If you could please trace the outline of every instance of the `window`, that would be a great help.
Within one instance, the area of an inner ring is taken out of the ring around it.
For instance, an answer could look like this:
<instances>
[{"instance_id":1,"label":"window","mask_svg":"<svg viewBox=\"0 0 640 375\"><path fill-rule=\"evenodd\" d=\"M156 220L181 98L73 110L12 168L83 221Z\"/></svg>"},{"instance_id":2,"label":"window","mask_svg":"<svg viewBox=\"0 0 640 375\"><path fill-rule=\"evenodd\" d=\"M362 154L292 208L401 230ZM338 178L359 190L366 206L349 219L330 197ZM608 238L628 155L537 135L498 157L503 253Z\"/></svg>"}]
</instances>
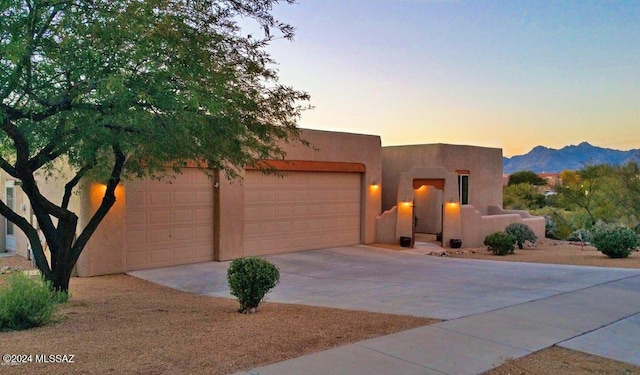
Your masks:
<instances>
[{"instance_id":1,"label":"window","mask_svg":"<svg viewBox=\"0 0 640 375\"><path fill-rule=\"evenodd\" d=\"M458 184L459 200L460 204L464 205L469 204L469 175L467 174L461 174L459 175L458 176Z\"/></svg>"}]
</instances>

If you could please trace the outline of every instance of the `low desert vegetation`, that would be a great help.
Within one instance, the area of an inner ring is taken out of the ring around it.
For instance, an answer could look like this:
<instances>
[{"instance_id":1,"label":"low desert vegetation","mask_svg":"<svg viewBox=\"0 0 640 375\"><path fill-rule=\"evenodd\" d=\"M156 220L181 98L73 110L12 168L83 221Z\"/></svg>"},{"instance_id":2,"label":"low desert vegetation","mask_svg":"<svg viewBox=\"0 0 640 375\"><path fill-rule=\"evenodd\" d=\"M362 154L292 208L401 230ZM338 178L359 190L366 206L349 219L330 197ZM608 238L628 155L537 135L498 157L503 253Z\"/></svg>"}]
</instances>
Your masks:
<instances>
[{"instance_id":1,"label":"low desert vegetation","mask_svg":"<svg viewBox=\"0 0 640 375\"><path fill-rule=\"evenodd\" d=\"M612 258L626 258L630 255L632 251L636 250L640 243L638 237L634 231L628 228L618 225L599 222L591 229L590 242L594 247L604 254Z\"/></svg>"},{"instance_id":2,"label":"low desert vegetation","mask_svg":"<svg viewBox=\"0 0 640 375\"><path fill-rule=\"evenodd\" d=\"M51 323L55 313L59 304L67 300L67 294L59 291L55 291L48 282L38 278L32 278L21 272L17 272L10 275L7 283L0 287L0 329L21 330L42 326Z\"/></svg>"},{"instance_id":3,"label":"low desert vegetation","mask_svg":"<svg viewBox=\"0 0 640 375\"><path fill-rule=\"evenodd\" d=\"M248 257L246 258L237 258L232 261L228 269L227 274L228 283L232 294L237 297L240 304L239 312L244 313L253 313L269 291L277 285L280 277L279 270L275 265L264 259L255 257Z\"/></svg>"},{"instance_id":4,"label":"low desert vegetation","mask_svg":"<svg viewBox=\"0 0 640 375\"><path fill-rule=\"evenodd\" d=\"M495 255L503 256L509 254L513 254L515 249L516 238L512 235L508 233L504 232L495 232L485 237L484 244L490 252L491 252Z\"/></svg>"},{"instance_id":5,"label":"low desert vegetation","mask_svg":"<svg viewBox=\"0 0 640 375\"><path fill-rule=\"evenodd\" d=\"M505 232L509 234L514 237L516 242L519 249L523 249L523 245L527 242L534 244L537 242L538 238L530 227L525 224L521 223L513 223L506 226Z\"/></svg>"},{"instance_id":6,"label":"low desert vegetation","mask_svg":"<svg viewBox=\"0 0 640 375\"><path fill-rule=\"evenodd\" d=\"M560 175L561 184L550 186L539 186L540 181L533 172L526 171L515 173L510 177L509 184L503 188L503 206L507 209L521 209L546 218L546 237L551 239L589 242L592 228L600 221L626 227L636 234L640 233L640 175L640 161L634 160L621 165L585 165L582 169L575 171L564 170Z\"/></svg>"}]
</instances>

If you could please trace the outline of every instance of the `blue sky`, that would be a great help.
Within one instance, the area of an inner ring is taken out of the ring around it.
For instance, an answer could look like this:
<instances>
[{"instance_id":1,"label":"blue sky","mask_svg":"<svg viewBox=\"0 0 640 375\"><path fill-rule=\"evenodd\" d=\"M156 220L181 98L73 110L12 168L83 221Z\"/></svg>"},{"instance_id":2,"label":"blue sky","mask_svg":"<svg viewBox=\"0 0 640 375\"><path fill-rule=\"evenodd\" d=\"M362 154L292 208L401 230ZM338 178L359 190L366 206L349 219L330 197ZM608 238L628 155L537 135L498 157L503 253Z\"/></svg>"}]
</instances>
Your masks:
<instances>
[{"instance_id":1,"label":"blue sky","mask_svg":"<svg viewBox=\"0 0 640 375\"><path fill-rule=\"evenodd\" d=\"M383 145L430 143L467 144L502 148L505 156L524 154L537 144L557 148L586 141L598 146L621 149L640 148L640 1L479 1L381 0L300 0L294 5L278 5L274 11L276 17L295 26L297 31L294 43L276 39L268 49L278 64L281 82L311 93L313 110L304 113L300 127L381 135Z\"/></svg>"}]
</instances>

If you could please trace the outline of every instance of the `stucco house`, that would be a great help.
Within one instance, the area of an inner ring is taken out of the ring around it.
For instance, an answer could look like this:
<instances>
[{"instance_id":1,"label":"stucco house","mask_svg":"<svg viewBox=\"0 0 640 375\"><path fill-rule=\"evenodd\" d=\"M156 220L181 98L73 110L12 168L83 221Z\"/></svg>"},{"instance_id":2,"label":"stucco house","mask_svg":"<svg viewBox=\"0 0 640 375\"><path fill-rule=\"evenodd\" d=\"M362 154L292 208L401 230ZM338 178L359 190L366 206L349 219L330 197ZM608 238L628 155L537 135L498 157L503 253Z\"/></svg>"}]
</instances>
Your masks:
<instances>
[{"instance_id":1,"label":"stucco house","mask_svg":"<svg viewBox=\"0 0 640 375\"><path fill-rule=\"evenodd\" d=\"M440 239L443 246L448 247L451 239L461 240L463 247L481 247L487 234L505 229L509 223L522 222L530 226L539 238L544 238L545 222L544 217L534 217L523 211L507 211L502 209L503 162L501 149L484 147L440 144L382 147L383 179L382 213L377 222L377 243L396 243L400 237L414 238L415 233L431 234Z\"/></svg>"},{"instance_id":2,"label":"stucco house","mask_svg":"<svg viewBox=\"0 0 640 375\"><path fill-rule=\"evenodd\" d=\"M241 180L228 181L221 172L209 178L197 168L185 168L170 184L149 179L123 182L116 190L117 201L89 242L77 263L77 276L90 276L216 260L223 261L237 257L379 242L398 243L400 237L410 235L412 231L443 232L445 246L449 238L462 238L464 246L477 244L479 237L489 229L502 230L510 222L524 220L518 213L499 213L502 199L502 167L501 150L467 146L433 145L381 147L380 136L311 130L304 130L302 135L313 147L286 144L287 159L283 161L266 161L282 172L283 176L266 175L257 170L245 169ZM79 225L86 223L101 201L105 185L86 183L69 207L79 215ZM31 215L27 199L19 188L20 182L3 175L1 183L5 190L5 201L28 219ZM2 244L25 257L29 256L27 238L2 220ZM50 182L40 188L49 199L60 199L62 184ZM487 215L502 218L489 225L484 221Z\"/></svg>"},{"instance_id":3,"label":"stucco house","mask_svg":"<svg viewBox=\"0 0 640 375\"><path fill-rule=\"evenodd\" d=\"M380 190L374 182L381 180L381 142L379 136L307 130L301 136L314 147L307 147L300 144L286 146L288 161L270 161L284 176L266 175L256 170L245 170L241 180L227 181L222 172L211 179L197 168L186 168L170 184L149 179L123 182L116 190L117 201L89 242L77 263L76 271L80 277L215 260L227 260L242 256L261 255L316 248L372 243L375 239L375 221L380 209ZM79 216L79 225L83 227L100 203L105 185L86 184L70 206ZM60 199L62 183L50 183L41 187L43 194L51 199ZM26 236L16 233L12 239L18 255L28 256ZM22 212L28 217L30 209L23 199L13 207L24 205ZM12 186L17 182L4 177L4 187Z\"/></svg>"}]
</instances>

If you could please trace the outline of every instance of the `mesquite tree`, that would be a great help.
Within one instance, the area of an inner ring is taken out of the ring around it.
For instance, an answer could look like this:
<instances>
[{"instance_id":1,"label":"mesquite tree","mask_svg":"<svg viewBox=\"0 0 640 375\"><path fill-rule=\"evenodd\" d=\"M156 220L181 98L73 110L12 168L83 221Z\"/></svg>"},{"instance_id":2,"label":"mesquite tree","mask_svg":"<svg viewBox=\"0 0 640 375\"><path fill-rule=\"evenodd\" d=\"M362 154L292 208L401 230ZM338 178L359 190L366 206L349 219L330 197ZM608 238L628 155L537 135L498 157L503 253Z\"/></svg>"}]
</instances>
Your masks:
<instances>
[{"instance_id":1,"label":"mesquite tree","mask_svg":"<svg viewBox=\"0 0 640 375\"><path fill-rule=\"evenodd\" d=\"M24 218L0 201L0 213L24 232L29 240L38 268L56 289L67 291L72 270L87 242L115 202L115 188L123 178L162 177L169 165L176 171L189 163L196 163L205 169L224 171L229 178L236 177L239 168L257 163L260 159L283 157L282 142L302 141L296 123L308 94L280 84L272 60L264 49L275 37L292 39L294 28L273 18L272 11L276 0L4 0L0 4L0 166L7 174L20 181L51 253L51 266L47 262L37 230ZM107 185L101 203L85 227L78 228L78 215L68 208L72 196L87 180ZM45 197L40 191L45 178L63 178L64 193L56 200ZM256 36L248 35L237 23L252 20L262 31ZM73 173L56 173L62 164Z\"/></svg>"}]
</instances>

